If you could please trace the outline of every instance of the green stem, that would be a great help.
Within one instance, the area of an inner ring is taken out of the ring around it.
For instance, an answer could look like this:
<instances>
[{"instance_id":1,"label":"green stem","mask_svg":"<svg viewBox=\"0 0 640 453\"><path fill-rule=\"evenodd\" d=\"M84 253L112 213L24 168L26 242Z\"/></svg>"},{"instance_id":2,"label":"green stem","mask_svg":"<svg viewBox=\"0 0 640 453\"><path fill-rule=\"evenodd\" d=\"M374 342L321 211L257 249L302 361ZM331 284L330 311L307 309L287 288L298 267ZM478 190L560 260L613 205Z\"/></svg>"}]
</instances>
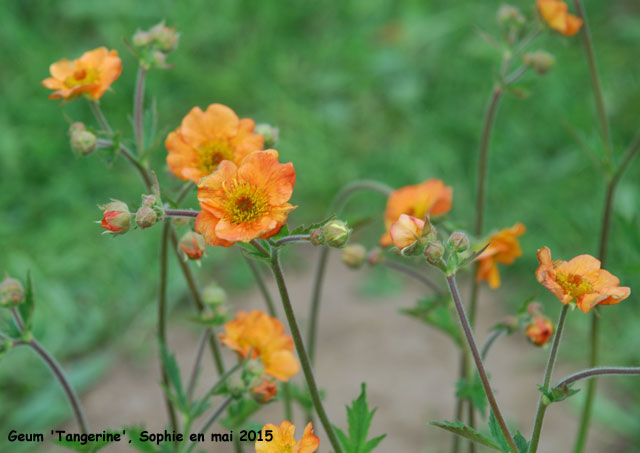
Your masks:
<instances>
[{"instance_id":1,"label":"green stem","mask_svg":"<svg viewBox=\"0 0 640 453\"><path fill-rule=\"evenodd\" d=\"M294 314L289 295L280 264L279 259L279 249L273 248L271 256L271 266L280 294L285 313L298 354L307 385L316 411L335 453L342 453L342 448L337 438L323 406L315 380L310 361L305 349L300 331Z\"/></svg>"},{"instance_id":2,"label":"green stem","mask_svg":"<svg viewBox=\"0 0 640 453\"><path fill-rule=\"evenodd\" d=\"M517 447L504 419L492 389L481 357L476 344L471 326L464 309L457 286L455 275L449 275L446 277L449 288L458 316L459 321L461 325L466 339L466 343L473 359L479 376L491 407L497 422L507 442L514 453L518 452Z\"/></svg>"},{"instance_id":3,"label":"green stem","mask_svg":"<svg viewBox=\"0 0 640 453\"><path fill-rule=\"evenodd\" d=\"M233 397L229 396L219 405L205 422L198 430L197 433L201 434L205 433L208 428L219 418L233 400ZM199 442L192 442L188 448L186 452L192 452Z\"/></svg>"},{"instance_id":4,"label":"green stem","mask_svg":"<svg viewBox=\"0 0 640 453\"><path fill-rule=\"evenodd\" d=\"M481 356L484 361L491 347L494 343L502 334L506 333L506 330L503 328L494 329L485 342L481 350Z\"/></svg>"},{"instance_id":5,"label":"green stem","mask_svg":"<svg viewBox=\"0 0 640 453\"><path fill-rule=\"evenodd\" d=\"M91 100L93 101L89 101L89 105L96 119L100 125L109 136L113 136L113 130L106 119L100 107L99 101L95 100Z\"/></svg>"},{"instance_id":6,"label":"green stem","mask_svg":"<svg viewBox=\"0 0 640 453\"><path fill-rule=\"evenodd\" d=\"M138 69L134 99L134 130L136 138L137 150L139 156L144 152L144 134L143 115L144 93L145 80L147 71L141 64Z\"/></svg>"},{"instance_id":7,"label":"green stem","mask_svg":"<svg viewBox=\"0 0 640 453\"><path fill-rule=\"evenodd\" d=\"M277 318L277 314L273 300L266 286L264 279L261 274L254 260L243 253L243 256L253 276L266 304L267 310L270 316Z\"/></svg>"},{"instance_id":8,"label":"green stem","mask_svg":"<svg viewBox=\"0 0 640 453\"><path fill-rule=\"evenodd\" d=\"M553 389L559 389L572 384L580 380L594 378L592 377L603 375L615 375L619 376L626 375L640 375L640 367L597 367L580 371L569 376L560 381Z\"/></svg>"},{"instance_id":9,"label":"green stem","mask_svg":"<svg viewBox=\"0 0 640 453\"><path fill-rule=\"evenodd\" d=\"M557 326L545 371L542 389L548 390L551 381L553 369L556 362L559 346L562 335L569 304L563 305ZM534 426L529 448L529 453L535 453L537 450L540 438L545 411L549 403L545 402L545 398L544 394L541 394L535 419Z\"/></svg>"},{"instance_id":10,"label":"green stem","mask_svg":"<svg viewBox=\"0 0 640 453\"><path fill-rule=\"evenodd\" d=\"M613 160L612 151L612 147L609 124L603 97L600 79L597 67L596 59L591 36L590 28L583 4L581 0L574 0L577 14L583 21L583 26L582 37L586 55L595 99L598 118L601 130L602 138L606 154L607 163L611 166Z\"/></svg>"},{"instance_id":11,"label":"green stem","mask_svg":"<svg viewBox=\"0 0 640 453\"><path fill-rule=\"evenodd\" d=\"M422 273L410 267L398 262L385 259L382 264L387 267L396 271L404 274L418 281L424 285L436 294L442 296L443 292L434 282Z\"/></svg>"},{"instance_id":12,"label":"green stem","mask_svg":"<svg viewBox=\"0 0 640 453\"><path fill-rule=\"evenodd\" d=\"M299 235L293 235L284 237L275 241L273 245L279 246L290 243L305 242L309 242L310 238L310 234L301 234Z\"/></svg>"},{"instance_id":13,"label":"green stem","mask_svg":"<svg viewBox=\"0 0 640 453\"><path fill-rule=\"evenodd\" d=\"M167 281L168 267L167 252L169 239L170 225L170 221L166 220L163 225L160 253L160 270L158 300L158 337L161 343L168 348L166 329L167 301ZM173 404L166 392L163 392L165 403L170 420L170 425L173 430L177 431L178 426L176 412ZM161 361L161 367L162 381L166 389L169 388L168 372L163 361Z\"/></svg>"},{"instance_id":14,"label":"green stem","mask_svg":"<svg viewBox=\"0 0 640 453\"><path fill-rule=\"evenodd\" d=\"M211 329L206 328L203 333L197 347L196 354L189 381L187 395L189 401L191 401L196 384L198 375L200 370L200 366L205 346L207 343L211 334Z\"/></svg>"}]
</instances>

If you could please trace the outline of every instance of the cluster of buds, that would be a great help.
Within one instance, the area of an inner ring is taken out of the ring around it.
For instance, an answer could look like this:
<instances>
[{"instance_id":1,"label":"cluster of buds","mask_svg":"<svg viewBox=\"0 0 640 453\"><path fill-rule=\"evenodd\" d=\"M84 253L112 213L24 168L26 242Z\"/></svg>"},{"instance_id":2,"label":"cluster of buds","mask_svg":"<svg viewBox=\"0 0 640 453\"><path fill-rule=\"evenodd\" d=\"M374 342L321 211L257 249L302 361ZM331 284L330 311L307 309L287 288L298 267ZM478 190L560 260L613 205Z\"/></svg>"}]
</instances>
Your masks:
<instances>
[{"instance_id":1,"label":"cluster of buds","mask_svg":"<svg viewBox=\"0 0 640 453\"><path fill-rule=\"evenodd\" d=\"M228 393L233 397L237 399L243 398L247 394L257 402L263 404L271 400L277 393L277 384L271 380L266 378L264 373L265 368L260 359L250 359L244 363L241 375L234 375L229 378L226 385Z\"/></svg>"},{"instance_id":2,"label":"cluster of buds","mask_svg":"<svg viewBox=\"0 0 640 453\"><path fill-rule=\"evenodd\" d=\"M349 240L352 231L345 221L335 219L329 221L320 228L313 230L310 235L310 242L315 246L324 245L335 248L342 248L346 246Z\"/></svg>"},{"instance_id":3,"label":"cluster of buds","mask_svg":"<svg viewBox=\"0 0 640 453\"><path fill-rule=\"evenodd\" d=\"M96 149L97 143L97 138L92 132L88 131L82 122L75 122L71 124L69 131L71 149L77 156L86 156L92 153Z\"/></svg>"},{"instance_id":4,"label":"cluster of buds","mask_svg":"<svg viewBox=\"0 0 640 453\"><path fill-rule=\"evenodd\" d=\"M543 75L550 71L555 64L555 57L551 54L547 52L542 50L537 51L528 53L523 56L523 63L527 66L532 68L539 75Z\"/></svg>"},{"instance_id":5,"label":"cluster of buds","mask_svg":"<svg viewBox=\"0 0 640 453\"><path fill-rule=\"evenodd\" d=\"M272 148L277 144L279 136L279 129L268 124L263 124L255 125L254 132L262 136L264 140L264 149L268 149Z\"/></svg>"},{"instance_id":6,"label":"cluster of buds","mask_svg":"<svg viewBox=\"0 0 640 453\"><path fill-rule=\"evenodd\" d=\"M0 306L9 308L17 306L24 302L26 297L24 288L20 281L17 280L6 275L0 286Z\"/></svg>"},{"instance_id":7,"label":"cluster of buds","mask_svg":"<svg viewBox=\"0 0 640 453\"><path fill-rule=\"evenodd\" d=\"M517 7L503 3L499 8L497 12L497 21L504 30L505 38L510 45L512 45L520 38L521 34L525 27L527 21L525 17Z\"/></svg>"},{"instance_id":8,"label":"cluster of buds","mask_svg":"<svg viewBox=\"0 0 640 453\"><path fill-rule=\"evenodd\" d=\"M132 39L133 44L140 59L141 65L146 69L156 68L165 69L170 67L166 62L166 56L177 48L179 36L174 27L167 27L163 21L154 26L147 31L137 30Z\"/></svg>"},{"instance_id":9,"label":"cluster of buds","mask_svg":"<svg viewBox=\"0 0 640 453\"><path fill-rule=\"evenodd\" d=\"M103 216L102 220L96 223L101 223L102 228L105 229L104 234L118 235L126 233L131 227L132 216L126 203L112 198L111 202L98 207L103 211Z\"/></svg>"}]
</instances>

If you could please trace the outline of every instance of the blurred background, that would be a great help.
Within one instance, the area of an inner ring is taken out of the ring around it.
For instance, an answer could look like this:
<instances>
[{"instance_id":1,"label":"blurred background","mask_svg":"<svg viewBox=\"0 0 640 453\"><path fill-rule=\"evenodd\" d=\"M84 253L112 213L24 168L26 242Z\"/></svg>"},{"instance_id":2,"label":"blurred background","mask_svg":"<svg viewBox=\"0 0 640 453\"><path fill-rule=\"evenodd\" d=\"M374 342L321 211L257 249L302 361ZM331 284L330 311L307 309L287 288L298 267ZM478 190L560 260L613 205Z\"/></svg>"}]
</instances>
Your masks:
<instances>
[{"instance_id":1,"label":"blurred background","mask_svg":"<svg viewBox=\"0 0 640 453\"><path fill-rule=\"evenodd\" d=\"M397 188L436 176L455 188L451 220L464 229L472 226L477 152L483 116L502 55L480 37L480 31L499 36L496 13L501 1L389 0L351 0L340 2L281 2L219 1L152 2L61 0L56 2L8 0L0 17L1 84L0 131L0 272L23 278L30 269L38 296L35 334L67 368L74 382L83 392L100 385L121 357L143 361L157 353L153 340L156 308L159 227L113 239L100 234L98 205L113 197L137 207L143 186L122 158L109 165L100 153L79 159L69 150L66 117L96 125L85 102L47 101L48 91L39 85L51 63L103 45L120 52L124 72L102 100L102 108L112 125L129 141L132 136L129 119L137 64L121 40L162 20L182 33L178 50L168 57L173 69L152 71L147 80L147 101L156 101L160 127L166 134L193 107L218 102L231 106L240 116L279 126L281 160L294 162L297 174L292 224L320 220L338 189L356 179L377 179ZM525 100L507 95L500 106L492 143L485 229L489 231L523 222L528 230L521 240L524 256L501 274L507 284L486 299L499 313L512 311L530 296L537 296L554 320L560 306L534 279L535 250L547 244L557 259L584 253L596 254L604 192L602 178L574 135L602 154L592 94L581 38L544 33L530 48L551 51L558 61L547 76L525 75L521 87L530 94ZM640 126L640 46L640 4L633 0L602 2L586 0L611 125L615 156L620 157ZM0 360L0 426L36 430L59 425L69 413L59 388L28 350L16 349ZM608 269L634 290L640 271L640 162L634 162L620 185L614 209ZM640 450L640 380L612 379L602 386L595 420L625 446L623 451ZM640 304L633 291L629 301L603 309L602 364L640 365ZM253 281L237 250L211 249L197 274L203 284L216 280L235 297L248 297ZM357 279L358 298L403 298L404 280L377 268L356 273L337 272L346 279ZM370 194L355 197L346 210L348 221L371 220L355 239L373 247L382 229L383 198ZM586 364L588 317L575 312L560 358L575 370ZM169 289L176 322L195 332L187 321L190 307L177 265L172 258ZM315 263L313 251L304 248L287 256L299 275L308 275ZM164 147L158 147L151 158L164 188L180 185L166 170ZM534 16L534 1L513 0L530 19ZM579 398L562 404L579 407ZM196 208L194 195L187 204Z\"/></svg>"}]
</instances>

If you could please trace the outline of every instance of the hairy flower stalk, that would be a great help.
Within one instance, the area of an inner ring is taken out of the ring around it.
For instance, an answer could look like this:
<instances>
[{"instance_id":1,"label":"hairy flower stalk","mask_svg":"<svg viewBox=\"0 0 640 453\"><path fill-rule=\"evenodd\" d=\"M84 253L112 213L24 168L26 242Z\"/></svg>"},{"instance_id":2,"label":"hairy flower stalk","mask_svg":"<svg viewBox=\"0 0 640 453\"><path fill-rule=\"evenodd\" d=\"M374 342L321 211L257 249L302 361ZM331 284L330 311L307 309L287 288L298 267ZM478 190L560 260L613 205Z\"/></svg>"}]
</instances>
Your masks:
<instances>
[{"instance_id":1,"label":"hairy flower stalk","mask_svg":"<svg viewBox=\"0 0 640 453\"><path fill-rule=\"evenodd\" d=\"M136 138L137 149L138 155L142 155L144 151L143 113L144 95L145 80L147 71L141 64L138 69L134 99L134 130Z\"/></svg>"}]
</instances>

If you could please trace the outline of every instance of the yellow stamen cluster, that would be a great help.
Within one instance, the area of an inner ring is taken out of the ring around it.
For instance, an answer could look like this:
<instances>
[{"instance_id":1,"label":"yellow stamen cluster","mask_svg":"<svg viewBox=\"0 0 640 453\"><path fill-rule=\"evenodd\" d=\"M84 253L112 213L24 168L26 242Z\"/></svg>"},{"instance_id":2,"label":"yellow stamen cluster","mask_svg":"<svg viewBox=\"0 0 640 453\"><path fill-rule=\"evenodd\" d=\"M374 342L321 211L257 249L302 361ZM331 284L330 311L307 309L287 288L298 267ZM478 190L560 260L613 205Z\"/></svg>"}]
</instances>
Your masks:
<instances>
[{"instance_id":1,"label":"yellow stamen cluster","mask_svg":"<svg viewBox=\"0 0 640 453\"><path fill-rule=\"evenodd\" d=\"M255 221L267 212L269 207L267 198L263 191L248 183L239 183L235 182L231 188L224 188L227 190L225 206L225 210L228 217L232 223L238 224Z\"/></svg>"},{"instance_id":2,"label":"yellow stamen cluster","mask_svg":"<svg viewBox=\"0 0 640 453\"><path fill-rule=\"evenodd\" d=\"M69 88L73 88L77 86L93 84L98 80L99 74L97 70L89 68L91 69L80 69L76 70L72 76L68 77L64 80L64 84Z\"/></svg>"},{"instance_id":3,"label":"yellow stamen cluster","mask_svg":"<svg viewBox=\"0 0 640 453\"><path fill-rule=\"evenodd\" d=\"M576 274L570 274L556 273L556 281L562 288L565 292L575 298L577 298L586 294L593 292L593 284L581 276Z\"/></svg>"},{"instance_id":4,"label":"yellow stamen cluster","mask_svg":"<svg viewBox=\"0 0 640 453\"><path fill-rule=\"evenodd\" d=\"M229 144L226 140L215 140L197 148L198 154L197 166L202 170L209 173L214 171L222 160L231 160L233 152Z\"/></svg>"}]
</instances>

